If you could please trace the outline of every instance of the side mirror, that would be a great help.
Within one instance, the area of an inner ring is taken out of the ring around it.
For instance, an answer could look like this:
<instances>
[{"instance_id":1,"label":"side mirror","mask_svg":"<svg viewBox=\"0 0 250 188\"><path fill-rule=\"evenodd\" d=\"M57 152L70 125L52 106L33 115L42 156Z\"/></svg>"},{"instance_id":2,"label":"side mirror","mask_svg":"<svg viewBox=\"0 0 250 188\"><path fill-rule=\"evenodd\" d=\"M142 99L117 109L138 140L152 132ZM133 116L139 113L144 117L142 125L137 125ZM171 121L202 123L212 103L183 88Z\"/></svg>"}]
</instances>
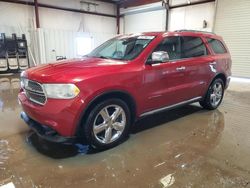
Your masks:
<instances>
[{"instance_id":1,"label":"side mirror","mask_svg":"<svg viewBox=\"0 0 250 188\"><path fill-rule=\"evenodd\" d=\"M169 60L169 56L168 52L164 51L156 51L158 52L153 52L152 54L152 58L149 62L148 60L148 64L152 64L165 62Z\"/></svg>"}]
</instances>

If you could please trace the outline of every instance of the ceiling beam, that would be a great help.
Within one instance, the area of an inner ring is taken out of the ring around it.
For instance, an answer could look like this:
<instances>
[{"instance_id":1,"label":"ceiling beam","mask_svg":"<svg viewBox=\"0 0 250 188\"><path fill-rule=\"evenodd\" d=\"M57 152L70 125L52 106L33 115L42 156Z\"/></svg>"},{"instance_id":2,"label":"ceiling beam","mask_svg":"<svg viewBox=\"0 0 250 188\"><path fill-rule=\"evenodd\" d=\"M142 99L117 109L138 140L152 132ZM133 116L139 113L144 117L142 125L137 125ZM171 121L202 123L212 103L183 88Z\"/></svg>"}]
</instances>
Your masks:
<instances>
[{"instance_id":1,"label":"ceiling beam","mask_svg":"<svg viewBox=\"0 0 250 188\"><path fill-rule=\"evenodd\" d=\"M113 4L117 4L117 2L116 1L108 0L97 0L97 1L109 3Z\"/></svg>"},{"instance_id":2,"label":"ceiling beam","mask_svg":"<svg viewBox=\"0 0 250 188\"><path fill-rule=\"evenodd\" d=\"M120 7L125 8L133 7L143 5L149 4L151 3L162 2L162 0L135 0L137 1L133 0L122 0L119 2L120 6ZM170 6L171 9L184 7L189 6L201 4L212 2L215 2L215 0L201 0L203 1L194 2L190 1L192 2L190 4L186 3L188 4L183 4Z\"/></svg>"},{"instance_id":3,"label":"ceiling beam","mask_svg":"<svg viewBox=\"0 0 250 188\"><path fill-rule=\"evenodd\" d=\"M48 8L59 10L74 12L87 14L100 16L116 18L116 15L109 14L103 13L94 12L90 11L86 11L78 9L69 8L57 6L55 6L47 4L37 3L38 8L39 7ZM27 5L31 6L35 6L35 4L36 3L27 1L19 0L0 0L0 2L12 3L19 4Z\"/></svg>"},{"instance_id":4,"label":"ceiling beam","mask_svg":"<svg viewBox=\"0 0 250 188\"><path fill-rule=\"evenodd\" d=\"M135 0L137 1L133 0L121 0L119 3L122 8L125 8L139 6L144 5L157 2L161 2L161 0Z\"/></svg>"},{"instance_id":5,"label":"ceiling beam","mask_svg":"<svg viewBox=\"0 0 250 188\"><path fill-rule=\"evenodd\" d=\"M184 7L196 5L207 3L211 2L215 2L215 0L202 0L204 1L192 2L189 4L185 4L170 6L169 8L171 9Z\"/></svg>"}]
</instances>

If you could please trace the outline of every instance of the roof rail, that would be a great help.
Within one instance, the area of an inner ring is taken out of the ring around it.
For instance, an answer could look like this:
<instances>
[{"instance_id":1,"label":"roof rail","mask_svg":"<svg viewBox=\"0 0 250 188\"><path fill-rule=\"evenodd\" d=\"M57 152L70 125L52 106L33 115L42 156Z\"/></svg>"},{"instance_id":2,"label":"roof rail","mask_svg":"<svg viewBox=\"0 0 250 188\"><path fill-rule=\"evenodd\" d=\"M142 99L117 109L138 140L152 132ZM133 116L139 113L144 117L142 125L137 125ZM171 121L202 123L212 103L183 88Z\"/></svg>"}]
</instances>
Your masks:
<instances>
[{"instance_id":1,"label":"roof rail","mask_svg":"<svg viewBox=\"0 0 250 188\"><path fill-rule=\"evenodd\" d=\"M181 30L175 30L175 32L191 32L204 33L210 34L214 34L216 33L207 31L195 30L191 30L183 29Z\"/></svg>"}]
</instances>

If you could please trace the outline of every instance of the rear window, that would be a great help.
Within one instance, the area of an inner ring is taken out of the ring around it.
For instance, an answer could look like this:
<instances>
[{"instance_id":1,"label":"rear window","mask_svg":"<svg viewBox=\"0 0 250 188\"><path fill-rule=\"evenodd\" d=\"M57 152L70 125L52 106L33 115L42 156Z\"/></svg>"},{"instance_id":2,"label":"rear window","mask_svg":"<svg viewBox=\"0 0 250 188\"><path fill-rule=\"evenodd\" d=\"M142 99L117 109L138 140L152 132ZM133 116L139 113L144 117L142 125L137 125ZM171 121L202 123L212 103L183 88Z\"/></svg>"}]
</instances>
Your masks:
<instances>
[{"instance_id":1,"label":"rear window","mask_svg":"<svg viewBox=\"0 0 250 188\"><path fill-rule=\"evenodd\" d=\"M213 50L215 54L222 54L227 53L227 51L225 47L224 46L221 41L215 39L207 38L208 43Z\"/></svg>"}]
</instances>

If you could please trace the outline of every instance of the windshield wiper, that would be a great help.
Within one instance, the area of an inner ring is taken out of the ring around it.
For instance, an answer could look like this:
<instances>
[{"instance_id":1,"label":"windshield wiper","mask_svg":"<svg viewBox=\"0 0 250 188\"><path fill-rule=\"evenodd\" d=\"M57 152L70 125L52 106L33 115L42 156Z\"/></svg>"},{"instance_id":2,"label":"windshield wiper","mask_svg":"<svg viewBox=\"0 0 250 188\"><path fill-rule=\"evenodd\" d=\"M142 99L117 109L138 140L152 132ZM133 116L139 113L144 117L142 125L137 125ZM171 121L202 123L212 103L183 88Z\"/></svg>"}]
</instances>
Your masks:
<instances>
[{"instance_id":1,"label":"windshield wiper","mask_svg":"<svg viewBox=\"0 0 250 188\"><path fill-rule=\"evenodd\" d=\"M103 56L97 56L97 58L107 59L111 59L109 57Z\"/></svg>"}]
</instances>

